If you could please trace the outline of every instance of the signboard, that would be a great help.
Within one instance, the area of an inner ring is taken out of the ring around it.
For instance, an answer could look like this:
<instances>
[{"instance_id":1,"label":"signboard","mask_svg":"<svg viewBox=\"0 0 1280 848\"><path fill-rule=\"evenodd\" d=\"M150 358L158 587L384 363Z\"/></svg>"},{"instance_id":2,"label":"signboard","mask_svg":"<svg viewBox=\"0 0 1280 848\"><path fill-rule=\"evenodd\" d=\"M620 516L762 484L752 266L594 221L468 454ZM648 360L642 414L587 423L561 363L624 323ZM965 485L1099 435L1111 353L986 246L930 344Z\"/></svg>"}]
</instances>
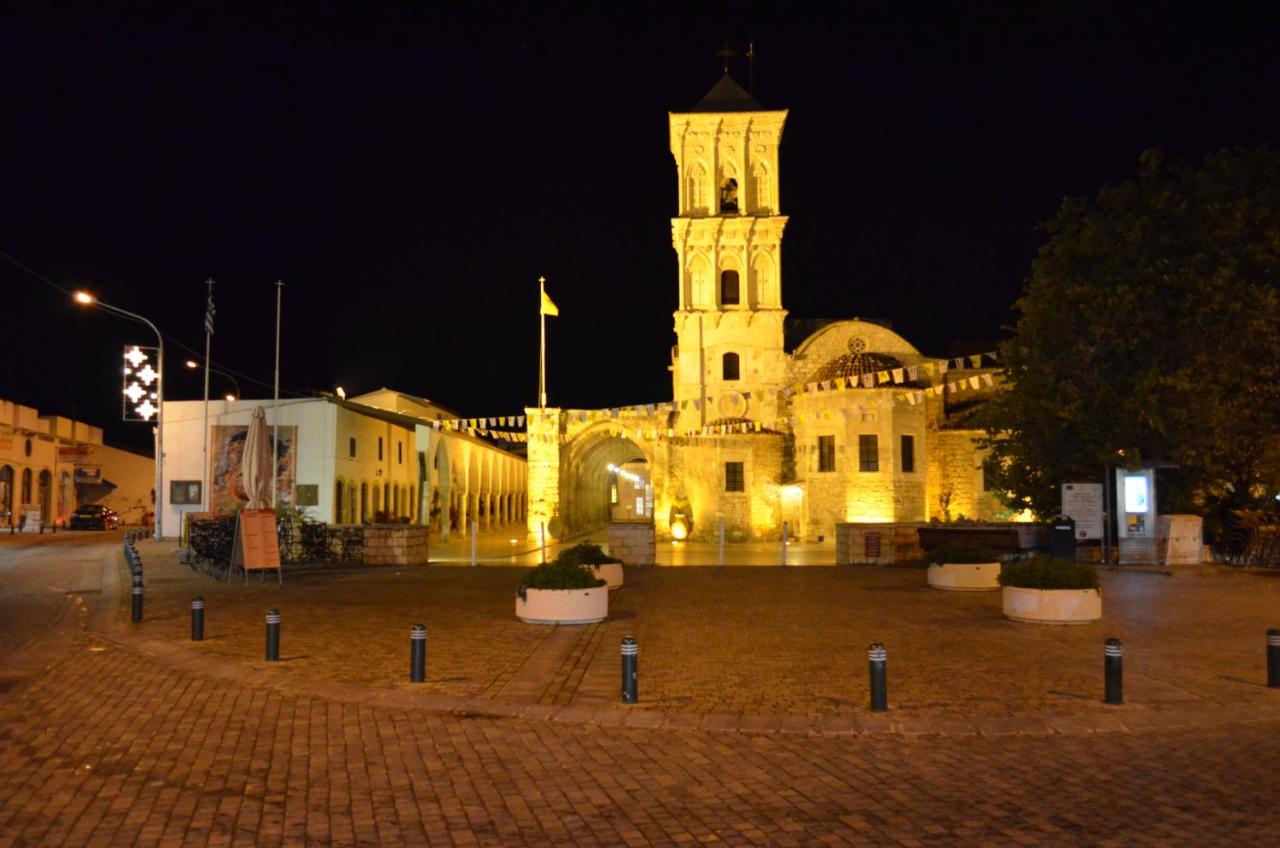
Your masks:
<instances>
[{"instance_id":1,"label":"signboard","mask_svg":"<svg viewBox=\"0 0 1280 848\"><path fill-rule=\"evenodd\" d=\"M237 519L237 526L232 558L232 565L246 570L280 569L281 563L274 510L241 510Z\"/></svg>"},{"instance_id":2,"label":"signboard","mask_svg":"<svg viewBox=\"0 0 1280 848\"><path fill-rule=\"evenodd\" d=\"M77 485L96 485L102 483L102 471L100 467L94 466L76 466L74 470L74 480Z\"/></svg>"},{"instance_id":3,"label":"signboard","mask_svg":"<svg viewBox=\"0 0 1280 848\"><path fill-rule=\"evenodd\" d=\"M43 523L41 510L37 508L35 509L27 509L24 514L24 518L20 532L29 533L38 533L42 531Z\"/></svg>"},{"instance_id":4,"label":"signboard","mask_svg":"<svg viewBox=\"0 0 1280 848\"><path fill-rule=\"evenodd\" d=\"M249 425L214 425L210 427L209 512L227 514L248 503L248 496L244 488L242 473L242 459ZM294 506L295 456L297 429L295 425L279 426L280 444L277 449L277 468L276 481L278 506ZM268 428L268 442L272 439L272 428Z\"/></svg>"},{"instance_id":5,"label":"signboard","mask_svg":"<svg viewBox=\"0 0 1280 848\"><path fill-rule=\"evenodd\" d=\"M1103 539L1103 485L1098 483L1068 483L1062 485L1062 514L1075 519L1077 540Z\"/></svg>"},{"instance_id":6,"label":"signboard","mask_svg":"<svg viewBox=\"0 0 1280 848\"><path fill-rule=\"evenodd\" d=\"M1116 476L1119 504L1122 508L1118 513L1118 538L1122 540L1130 538L1154 539L1156 535L1155 488L1154 470L1150 469L1131 471L1123 469L1116 469Z\"/></svg>"}]
</instances>

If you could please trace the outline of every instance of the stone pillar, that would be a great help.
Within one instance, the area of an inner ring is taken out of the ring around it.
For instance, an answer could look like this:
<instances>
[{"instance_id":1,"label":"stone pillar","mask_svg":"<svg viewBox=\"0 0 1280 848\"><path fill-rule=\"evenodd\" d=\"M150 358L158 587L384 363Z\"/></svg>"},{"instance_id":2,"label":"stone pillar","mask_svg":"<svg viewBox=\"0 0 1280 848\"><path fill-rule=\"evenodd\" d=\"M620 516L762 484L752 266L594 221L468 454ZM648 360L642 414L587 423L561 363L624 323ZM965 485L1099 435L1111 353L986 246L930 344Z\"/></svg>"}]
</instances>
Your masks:
<instances>
[{"instance_id":1,"label":"stone pillar","mask_svg":"<svg viewBox=\"0 0 1280 848\"><path fill-rule=\"evenodd\" d=\"M559 511L561 410L557 408L526 408L526 429L528 437L527 466L527 528L532 535L537 536L543 523L550 524Z\"/></svg>"}]
</instances>

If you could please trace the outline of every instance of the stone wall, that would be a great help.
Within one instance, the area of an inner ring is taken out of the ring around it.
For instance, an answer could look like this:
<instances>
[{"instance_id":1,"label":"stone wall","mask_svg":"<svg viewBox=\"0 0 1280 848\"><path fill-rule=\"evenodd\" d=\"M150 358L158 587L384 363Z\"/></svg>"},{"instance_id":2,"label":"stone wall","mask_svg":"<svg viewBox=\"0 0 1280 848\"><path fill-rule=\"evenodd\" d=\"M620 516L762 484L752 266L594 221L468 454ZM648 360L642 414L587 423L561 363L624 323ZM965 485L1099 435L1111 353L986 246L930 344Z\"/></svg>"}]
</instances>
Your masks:
<instances>
[{"instance_id":1,"label":"stone wall","mask_svg":"<svg viewBox=\"0 0 1280 848\"><path fill-rule=\"evenodd\" d=\"M839 523L835 525L836 539L836 564L888 564L899 562L920 560L924 556L920 546L918 530L920 523Z\"/></svg>"},{"instance_id":2,"label":"stone wall","mask_svg":"<svg viewBox=\"0 0 1280 848\"><path fill-rule=\"evenodd\" d=\"M947 521L962 517L974 520L995 520L1003 508L996 499L985 492L982 465L987 452L979 448L977 442L986 435L982 430L938 430L930 433L927 449L928 477L927 517Z\"/></svg>"},{"instance_id":3,"label":"stone wall","mask_svg":"<svg viewBox=\"0 0 1280 848\"><path fill-rule=\"evenodd\" d=\"M428 561L428 542L431 529L425 526L407 525L374 525L363 528L363 557L365 565L426 565Z\"/></svg>"},{"instance_id":4,"label":"stone wall","mask_svg":"<svg viewBox=\"0 0 1280 848\"><path fill-rule=\"evenodd\" d=\"M656 559L656 536L654 522L614 522L608 526L608 543L610 555L622 560L625 565L653 565Z\"/></svg>"}]
</instances>

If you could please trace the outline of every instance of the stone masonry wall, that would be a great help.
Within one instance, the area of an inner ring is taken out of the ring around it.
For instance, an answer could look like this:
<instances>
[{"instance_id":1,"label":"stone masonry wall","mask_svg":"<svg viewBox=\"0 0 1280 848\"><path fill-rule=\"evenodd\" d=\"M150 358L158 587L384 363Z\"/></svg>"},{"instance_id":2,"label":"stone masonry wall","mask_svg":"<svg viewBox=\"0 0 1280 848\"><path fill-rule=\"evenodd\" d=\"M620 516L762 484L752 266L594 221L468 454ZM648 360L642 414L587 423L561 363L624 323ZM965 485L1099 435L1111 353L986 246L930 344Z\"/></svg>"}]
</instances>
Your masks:
<instances>
[{"instance_id":1,"label":"stone masonry wall","mask_svg":"<svg viewBox=\"0 0 1280 848\"><path fill-rule=\"evenodd\" d=\"M610 524L608 530L608 543L610 555L622 560L625 565L653 565L656 559L656 536L654 522L616 522Z\"/></svg>"},{"instance_id":2,"label":"stone masonry wall","mask_svg":"<svg viewBox=\"0 0 1280 848\"><path fill-rule=\"evenodd\" d=\"M923 555L919 542L918 523L839 523L835 525L836 537L836 564L885 564L919 560Z\"/></svg>"},{"instance_id":3,"label":"stone masonry wall","mask_svg":"<svg viewBox=\"0 0 1280 848\"><path fill-rule=\"evenodd\" d=\"M429 556L428 543L431 528L425 526L407 525L375 525L365 527L363 533L363 557L365 565L427 565Z\"/></svg>"}]
</instances>

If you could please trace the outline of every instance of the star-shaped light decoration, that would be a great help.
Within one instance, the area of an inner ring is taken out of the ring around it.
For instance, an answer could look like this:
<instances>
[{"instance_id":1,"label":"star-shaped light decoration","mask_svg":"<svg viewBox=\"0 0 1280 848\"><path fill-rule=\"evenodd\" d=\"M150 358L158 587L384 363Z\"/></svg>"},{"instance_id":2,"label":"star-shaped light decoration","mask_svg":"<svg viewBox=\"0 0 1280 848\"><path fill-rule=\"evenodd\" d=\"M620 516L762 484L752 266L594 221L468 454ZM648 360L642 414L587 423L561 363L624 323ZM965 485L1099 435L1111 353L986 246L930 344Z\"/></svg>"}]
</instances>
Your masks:
<instances>
[{"instance_id":1,"label":"star-shaped light decoration","mask_svg":"<svg viewBox=\"0 0 1280 848\"><path fill-rule=\"evenodd\" d=\"M142 362L146 361L147 357L138 346L132 346L126 349L124 356L125 360L131 364L133 368L137 368Z\"/></svg>"},{"instance_id":2,"label":"star-shaped light decoration","mask_svg":"<svg viewBox=\"0 0 1280 848\"><path fill-rule=\"evenodd\" d=\"M136 411L141 417L143 421L150 420L153 415L158 411L157 407L152 404L149 398L136 408Z\"/></svg>"},{"instance_id":3,"label":"star-shaped light decoration","mask_svg":"<svg viewBox=\"0 0 1280 848\"><path fill-rule=\"evenodd\" d=\"M158 378L159 374L151 366L149 362L137 373L138 378L142 380L144 385L150 386L152 382Z\"/></svg>"},{"instance_id":4,"label":"star-shaped light decoration","mask_svg":"<svg viewBox=\"0 0 1280 848\"><path fill-rule=\"evenodd\" d=\"M124 394L135 406L146 393L138 383L134 382L128 385L124 390Z\"/></svg>"}]
</instances>

